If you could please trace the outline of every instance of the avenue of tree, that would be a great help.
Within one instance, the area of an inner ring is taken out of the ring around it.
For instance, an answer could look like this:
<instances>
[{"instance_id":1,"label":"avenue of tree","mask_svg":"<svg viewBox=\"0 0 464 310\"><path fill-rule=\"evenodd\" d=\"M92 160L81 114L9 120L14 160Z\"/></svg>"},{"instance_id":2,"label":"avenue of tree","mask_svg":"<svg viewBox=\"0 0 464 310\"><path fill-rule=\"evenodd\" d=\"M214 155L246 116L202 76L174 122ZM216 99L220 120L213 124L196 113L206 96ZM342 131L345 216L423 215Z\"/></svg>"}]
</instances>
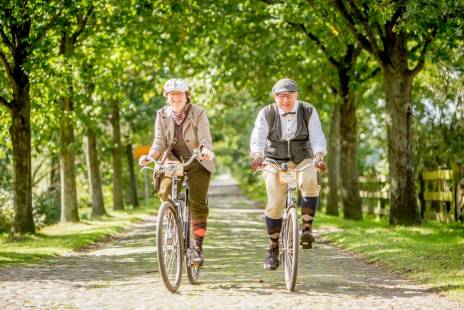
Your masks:
<instances>
[{"instance_id":1,"label":"avenue of tree","mask_svg":"<svg viewBox=\"0 0 464 310\"><path fill-rule=\"evenodd\" d=\"M79 222L79 207L89 204L94 217L104 216L110 203L114 210L124 210L127 204L137 207L141 189L138 185L133 155L133 145L151 144L155 111L164 105L162 86L165 79L184 76L191 84L194 102L207 108L221 171L229 171L245 185L256 182L249 169L249 137L258 109L271 102L270 89L277 79L289 76L300 84L300 98L315 105L321 117L328 142L328 196L323 206L328 214L338 215L341 209L344 218L358 220L363 218L358 176L375 173L387 176L390 184L390 225L418 225L421 221L416 191L418 175L424 169L448 168L464 159L464 5L463 1L373 0L220 1L76 0L64 1L8 0L0 3L0 167L3 172L0 178L0 231L11 213L10 225L13 233L35 233L36 226L56 221Z\"/></svg>"}]
</instances>

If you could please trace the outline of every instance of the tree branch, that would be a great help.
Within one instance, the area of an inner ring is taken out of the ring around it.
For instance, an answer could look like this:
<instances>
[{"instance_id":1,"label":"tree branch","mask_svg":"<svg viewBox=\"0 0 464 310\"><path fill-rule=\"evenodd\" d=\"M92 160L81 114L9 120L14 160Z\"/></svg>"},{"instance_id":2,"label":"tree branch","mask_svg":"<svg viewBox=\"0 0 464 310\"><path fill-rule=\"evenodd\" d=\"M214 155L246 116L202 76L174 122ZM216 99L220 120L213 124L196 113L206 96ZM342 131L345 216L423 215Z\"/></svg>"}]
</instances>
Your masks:
<instances>
[{"instance_id":1,"label":"tree branch","mask_svg":"<svg viewBox=\"0 0 464 310\"><path fill-rule=\"evenodd\" d=\"M384 31L378 21L373 21L373 23L377 30L379 34L380 39L382 42L385 51L386 35ZM364 9L367 13L369 9L366 3L364 2L362 2L363 9Z\"/></svg>"},{"instance_id":2,"label":"tree branch","mask_svg":"<svg viewBox=\"0 0 464 310\"><path fill-rule=\"evenodd\" d=\"M38 178L36 178L38 173L40 169L43 165L45 163L46 159L43 159L38 165L33 173L32 178L32 184L33 188L35 186L43 179L47 176L48 176L48 172L44 173Z\"/></svg>"},{"instance_id":3,"label":"tree branch","mask_svg":"<svg viewBox=\"0 0 464 310\"><path fill-rule=\"evenodd\" d=\"M358 20L361 24L366 32L371 45L372 49L375 54L380 55L381 50L380 49L377 43L377 41L372 31L372 27L369 24L369 19L368 17L363 15L363 13L360 8L358 8L356 4L352 1L348 1L349 7L351 10L356 20ZM363 7L366 12L367 13L369 9L364 3Z\"/></svg>"},{"instance_id":4,"label":"tree branch","mask_svg":"<svg viewBox=\"0 0 464 310\"><path fill-rule=\"evenodd\" d=\"M334 95L338 95L339 92L337 88L334 86L330 84L329 87L332 92Z\"/></svg>"},{"instance_id":5,"label":"tree branch","mask_svg":"<svg viewBox=\"0 0 464 310\"><path fill-rule=\"evenodd\" d=\"M262 2L272 5L272 4L281 3L281 1L266 0L261 0Z\"/></svg>"},{"instance_id":6,"label":"tree branch","mask_svg":"<svg viewBox=\"0 0 464 310\"><path fill-rule=\"evenodd\" d=\"M7 100L4 97L0 96L0 103L7 107L7 108L11 110L13 109L13 105Z\"/></svg>"},{"instance_id":7,"label":"tree branch","mask_svg":"<svg viewBox=\"0 0 464 310\"><path fill-rule=\"evenodd\" d=\"M5 54L0 49L0 59L3 64L4 67L6 71L7 75L10 80L10 81L14 83L14 76L11 64L8 61Z\"/></svg>"},{"instance_id":8,"label":"tree branch","mask_svg":"<svg viewBox=\"0 0 464 310\"><path fill-rule=\"evenodd\" d=\"M73 45L75 44L80 34L81 34L85 27L87 23L88 19L94 10L95 6L94 8L93 4L90 4L85 14L82 19L79 20L78 25L78 30L74 33L73 33L71 38Z\"/></svg>"},{"instance_id":9,"label":"tree branch","mask_svg":"<svg viewBox=\"0 0 464 310\"><path fill-rule=\"evenodd\" d=\"M298 24L287 21L287 23L293 26L302 30L308 38L312 40L326 56L330 63L336 67L340 65L340 63L332 56L328 55L327 49L317 36L308 30L304 24Z\"/></svg>"},{"instance_id":10,"label":"tree branch","mask_svg":"<svg viewBox=\"0 0 464 310\"><path fill-rule=\"evenodd\" d=\"M2 41L8 48L13 55L14 52L14 48L12 43L7 36L3 29L3 27L0 27L0 35L2 39Z\"/></svg>"},{"instance_id":11,"label":"tree branch","mask_svg":"<svg viewBox=\"0 0 464 310\"><path fill-rule=\"evenodd\" d=\"M366 77L362 78L361 76L362 75L358 73L356 74L356 78L360 83L364 83L374 78L381 72L381 69L378 65L375 69L370 72Z\"/></svg>"},{"instance_id":12,"label":"tree branch","mask_svg":"<svg viewBox=\"0 0 464 310\"><path fill-rule=\"evenodd\" d=\"M415 77L422 69L424 67L425 61L425 56L427 52L429 46L435 37L437 33L437 27L435 27L427 38L424 44L420 54L418 62L415 67L411 70L409 70L411 77Z\"/></svg>"},{"instance_id":13,"label":"tree branch","mask_svg":"<svg viewBox=\"0 0 464 310\"><path fill-rule=\"evenodd\" d=\"M370 41L361 33L355 28L355 22L347 10L347 9L343 1L344 0L333 0L333 2L336 8L347 22L348 26L348 27L353 34L364 49L373 54L375 55L373 56L380 57L375 52Z\"/></svg>"},{"instance_id":14,"label":"tree branch","mask_svg":"<svg viewBox=\"0 0 464 310\"><path fill-rule=\"evenodd\" d=\"M48 31L54 26L56 25L56 22L59 17L60 17L63 10L62 6L58 11L50 20L41 30L34 41L35 42L31 44L31 49L35 49L45 36Z\"/></svg>"},{"instance_id":15,"label":"tree branch","mask_svg":"<svg viewBox=\"0 0 464 310\"><path fill-rule=\"evenodd\" d=\"M356 46L353 44L349 44L345 47L347 48L343 61L344 64L349 64L351 68L353 61L354 63L361 52L362 48L360 46Z\"/></svg>"},{"instance_id":16,"label":"tree branch","mask_svg":"<svg viewBox=\"0 0 464 310\"><path fill-rule=\"evenodd\" d=\"M391 20L390 21L393 25L396 24L397 21L402 15L405 11L405 8L404 1L400 1L398 4L399 7L397 9L393 15Z\"/></svg>"}]
</instances>

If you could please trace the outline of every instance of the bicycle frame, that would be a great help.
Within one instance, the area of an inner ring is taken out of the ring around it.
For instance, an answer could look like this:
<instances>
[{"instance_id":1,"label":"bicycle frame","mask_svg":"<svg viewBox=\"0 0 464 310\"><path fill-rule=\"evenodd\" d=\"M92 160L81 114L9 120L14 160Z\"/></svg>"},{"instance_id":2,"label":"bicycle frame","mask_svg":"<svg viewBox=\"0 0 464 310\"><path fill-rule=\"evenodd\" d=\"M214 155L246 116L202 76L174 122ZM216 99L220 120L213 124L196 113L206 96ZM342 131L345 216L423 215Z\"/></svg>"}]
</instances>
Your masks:
<instances>
[{"instance_id":1,"label":"bicycle frame","mask_svg":"<svg viewBox=\"0 0 464 310\"><path fill-rule=\"evenodd\" d=\"M293 193L298 187L297 180L298 173L314 165L315 161L298 169L294 168L289 169L287 164L283 163L280 167L276 161L266 162L274 167L271 169L267 166L259 170L275 174L278 174L280 182L287 185L286 196L286 204L283 210L282 227L279 245L280 247L280 256L284 266L285 283L288 291L293 291L295 287L298 270L298 257L299 253L298 238L299 240L298 216L296 208L296 202Z\"/></svg>"},{"instance_id":2,"label":"bicycle frame","mask_svg":"<svg viewBox=\"0 0 464 310\"><path fill-rule=\"evenodd\" d=\"M176 215L179 220L182 231L182 251L186 265L188 281L192 284L197 284L199 275L199 266L191 264L192 254L192 237L191 232L193 228L192 225L190 212L188 208L189 194L189 185L187 172L183 171L183 177L179 177L178 175L173 175L172 179L171 198L176 211ZM195 157L192 157L184 167L191 163ZM179 192L178 186L178 182L183 182Z\"/></svg>"},{"instance_id":3,"label":"bicycle frame","mask_svg":"<svg viewBox=\"0 0 464 310\"><path fill-rule=\"evenodd\" d=\"M188 177L186 173L184 173L183 180L177 176L173 176L172 180L172 184L171 197L177 212L177 216L180 221L182 229L183 228L184 246L183 245L184 253L187 251L190 245L190 239L188 233L188 228L189 212L187 204L188 203L189 193ZM182 182L182 185L180 191L178 191L178 182Z\"/></svg>"},{"instance_id":4,"label":"bicycle frame","mask_svg":"<svg viewBox=\"0 0 464 310\"><path fill-rule=\"evenodd\" d=\"M188 176L184 168L191 164L200 154L200 152L193 152L192 157L186 163L170 162L164 163L158 162L152 159L150 161L158 164L155 168L143 166L142 170L147 169L164 172L164 175L172 179L171 188L171 198L161 204L157 222L157 245L158 249L157 253L160 266L160 273L167 289L172 292L176 292L180 286L182 275L183 264L186 263L187 275L190 283L197 284L199 275L199 266L191 264L192 251L191 246L191 238L192 230L190 213L188 207L189 191ZM166 229L163 223L166 214L170 214L176 226L175 238L171 238L163 239L163 236L170 236L164 232L169 230L169 225ZM173 274L171 271L173 262L172 257L177 257L177 263ZM175 253L166 255L166 251L172 246ZM172 245L166 246L166 240L175 240ZM179 182L182 182L182 186L179 186Z\"/></svg>"}]
</instances>

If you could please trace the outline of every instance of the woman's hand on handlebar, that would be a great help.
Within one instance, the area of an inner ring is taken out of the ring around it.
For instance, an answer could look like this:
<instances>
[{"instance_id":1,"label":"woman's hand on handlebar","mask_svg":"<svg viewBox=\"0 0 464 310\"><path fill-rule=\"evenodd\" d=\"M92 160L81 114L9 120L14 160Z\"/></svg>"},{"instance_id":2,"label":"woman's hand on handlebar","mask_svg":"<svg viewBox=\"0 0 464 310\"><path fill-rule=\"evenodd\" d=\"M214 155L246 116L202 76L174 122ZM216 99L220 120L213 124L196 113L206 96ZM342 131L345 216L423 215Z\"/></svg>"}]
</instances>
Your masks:
<instances>
[{"instance_id":1,"label":"woman's hand on handlebar","mask_svg":"<svg viewBox=\"0 0 464 310\"><path fill-rule=\"evenodd\" d=\"M205 147L202 147L201 150L199 157L200 159L204 160L209 161L214 159L215 155L213 151Z\"/></svg>"},{"instance_id":2,"label":"woman's hand on handlebar","mask_svg":"<svg viewBox=\"0 0 464 310\"><path fill-rule=\"evenodd\" d=\"M143 166L142 167L146 166L150 163L153 162L153 158L150 157L152 156L146 155L142 155L139 159L139 166Z\"/></svg>"},{"instance_id":3,"label":"woman's hand on handlebar","mask_svg":"<svg viewBox=\"0 0 464 310\"><path fill-rule=\"evenodd\" d=\"M158 152L154 152L156 153L150 154L150 153L146 155L142 155L139 159L139 165L143 167L144 167L153 162L155 162L155 158L159 157L160 153Z\"/></svg>"}]
</instances>

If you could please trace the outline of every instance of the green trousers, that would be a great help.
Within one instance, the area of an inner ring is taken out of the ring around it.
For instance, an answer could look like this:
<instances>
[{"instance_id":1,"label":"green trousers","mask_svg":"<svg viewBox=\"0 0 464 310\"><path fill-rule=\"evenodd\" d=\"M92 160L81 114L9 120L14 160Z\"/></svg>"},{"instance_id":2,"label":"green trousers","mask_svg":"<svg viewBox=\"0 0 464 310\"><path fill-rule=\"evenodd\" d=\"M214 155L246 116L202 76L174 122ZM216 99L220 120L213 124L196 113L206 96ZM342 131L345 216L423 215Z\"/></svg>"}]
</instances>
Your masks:
<instances>
[{"instance_id":1,"label":"green trousers","mask_svg":"<svg viewBox=\"0 0 464 310\"><path fill-rule=\"evenodd\" d=\"M209 211L207 203L207 195L211 177L211 173L198 162L195 160L185 170L187 174L189 182L189 197L188 206L193 220L206 220L208 216ZM172 178L164 177L161 182L160 189L158 194L161 200L165 201L171 198L172 186ZM178 181L178 189L179 191L183 181Z\"/></svg>"}]
</instances>

